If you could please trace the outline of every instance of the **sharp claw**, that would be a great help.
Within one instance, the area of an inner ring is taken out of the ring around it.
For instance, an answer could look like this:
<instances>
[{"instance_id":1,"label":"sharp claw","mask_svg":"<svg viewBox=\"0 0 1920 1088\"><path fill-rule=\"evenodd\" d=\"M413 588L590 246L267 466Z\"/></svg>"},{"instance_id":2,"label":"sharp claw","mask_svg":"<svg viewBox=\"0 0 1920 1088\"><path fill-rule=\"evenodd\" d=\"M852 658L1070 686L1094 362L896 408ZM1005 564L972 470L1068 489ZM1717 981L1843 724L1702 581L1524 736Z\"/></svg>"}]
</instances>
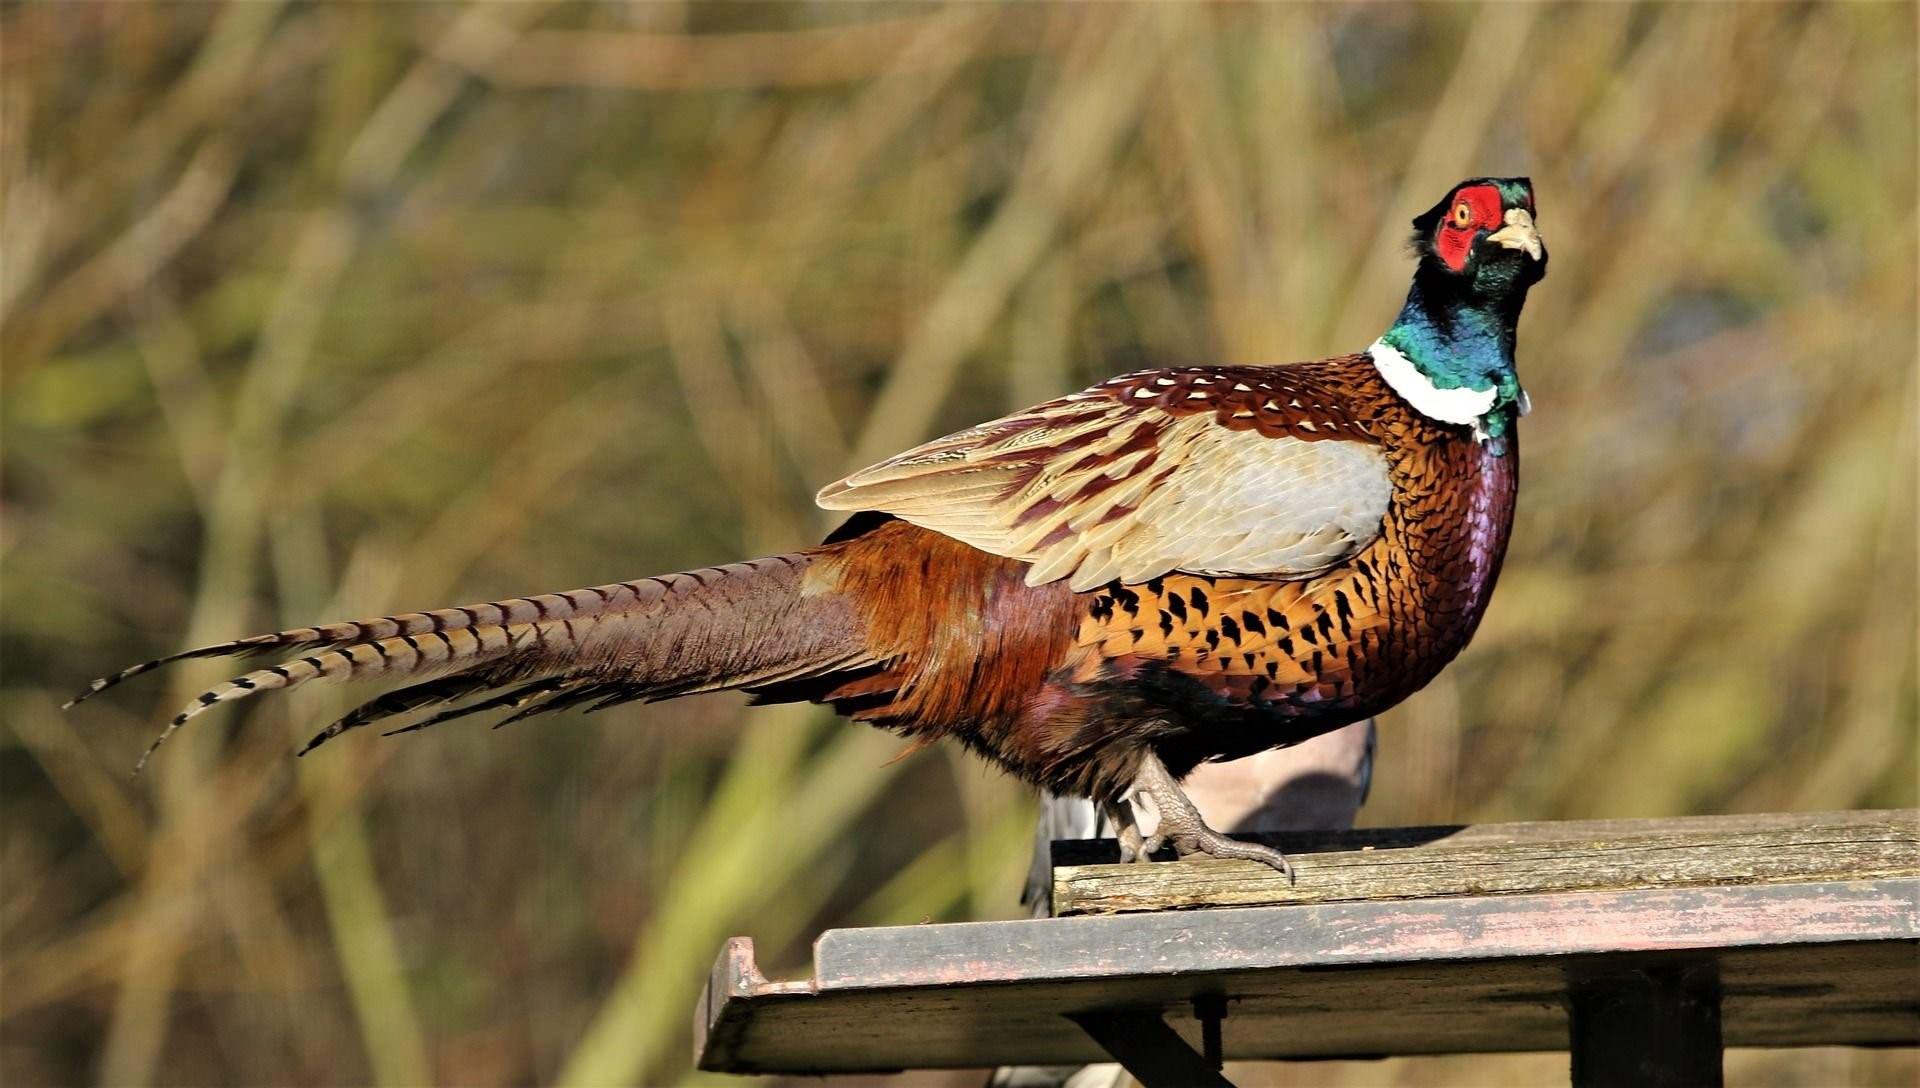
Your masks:
<instances>
[{"instance_id":1,"label":"sharp claw","mask_svg":"<svg viewBox=\"0 0 1920 1088\"><path fill-rule=\"evenodd\" d=\"M1175 839L1176 848L1182 858L1194 856L1205 856L1222 859L1248 860L1269 866L1287 877L1290 884L1296 883L1294 871L1286 856L1277 850L1257 844L1238 841L1208 829L1197 833L1181 835Z\"/></svg>"},{"instance_id":2,"label":"sharp claw","mask_svg":"<svg viewBox=\"0 0 1920 1088\"><path fill-rule=\"evenodd\" d=\"M1142 845L1142 857L1150 855L1170 840L1174 844L1178 855L1183 858L1199 855L1217 858L1246 860L1263 864L1285 875L1291 884L1296 880L1291 865L1282 853L1266 846L1234 840L1210 828L1157 756L1150 752L1143 754L1135 789L1152 800L1160 815L1160 824L1154 835Z\"/></svg>"}]
</instances>

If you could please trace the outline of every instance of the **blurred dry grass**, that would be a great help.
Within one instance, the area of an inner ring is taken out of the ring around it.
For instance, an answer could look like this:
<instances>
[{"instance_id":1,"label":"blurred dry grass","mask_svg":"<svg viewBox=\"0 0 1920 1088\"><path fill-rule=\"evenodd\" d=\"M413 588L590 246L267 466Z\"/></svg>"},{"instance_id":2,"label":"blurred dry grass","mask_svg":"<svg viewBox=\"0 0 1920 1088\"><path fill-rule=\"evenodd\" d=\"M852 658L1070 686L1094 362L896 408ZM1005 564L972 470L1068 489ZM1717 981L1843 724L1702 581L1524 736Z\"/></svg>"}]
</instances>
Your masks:
<instances>
[{"instance_id":1,"label":"blurred dry grass","mask_svg":"<svg viewBox=\"0 0 1920 1088\"><path fill-rule=\"evenodd\" d=\"M888 764L896 743L800 707L746 713L729 697L344 747L296 764L288 749L342 697L315 691L195 726L137 783L124 775L153 726L217 665L58 714L56 703L89 675L190 642L309 620L586 584L797 546L821 530L809 493L850 464L1149 360L1298 360L1366 344L1401 300L1405 221L1463 175L1531 173L1555 265L1523 323L1526 480L1514 553L1484 632L1455 669L1386 721L1373 823L1915 804L1915 19L1911 6L1237 7L73 4L0 8L0 343L5 432L0 1075L8 1083L656 1083L686 1076L688 1010L719 939L751 932L767 961L799 968L819 927L1011 914L1031 806L1021 789L951 752ZM1560 1074L1550 1056L1296 1066L1300 1084L1518 1083ZM1912 1083L1912 1053L1738 1054L1736 1084Z\"/></svg>"}]
</instances>

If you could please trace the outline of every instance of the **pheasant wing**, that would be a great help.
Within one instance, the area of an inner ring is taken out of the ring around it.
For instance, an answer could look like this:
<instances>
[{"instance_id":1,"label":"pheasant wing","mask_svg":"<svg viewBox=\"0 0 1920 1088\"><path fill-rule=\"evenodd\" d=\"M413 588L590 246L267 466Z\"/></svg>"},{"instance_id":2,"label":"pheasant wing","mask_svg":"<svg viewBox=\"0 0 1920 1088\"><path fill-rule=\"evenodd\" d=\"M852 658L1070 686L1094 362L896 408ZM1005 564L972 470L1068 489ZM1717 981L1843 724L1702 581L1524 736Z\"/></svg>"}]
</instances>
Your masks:
<instances>
[{"instance_id":1,"label":"pheasant wing","mask_svg":"<svg viewBox=\"0 0 1920 1088\"><path fill-rule=\"evenodd\" d=\"M932 441L823 488L816 501L827 510L879 510L992 553L1032 564L1026 581L1036 585L1064 578L1080 592L1115 580L1138 583L1177 570L1196 574L1296 578L1317 574L1353 555L1379 535L1391 494L1386 459L1367 429L1341 409L1338 398L1306 376L1289 377L1283 367L1167 369L1134 374Z\"/></svg>"}]
</instances>

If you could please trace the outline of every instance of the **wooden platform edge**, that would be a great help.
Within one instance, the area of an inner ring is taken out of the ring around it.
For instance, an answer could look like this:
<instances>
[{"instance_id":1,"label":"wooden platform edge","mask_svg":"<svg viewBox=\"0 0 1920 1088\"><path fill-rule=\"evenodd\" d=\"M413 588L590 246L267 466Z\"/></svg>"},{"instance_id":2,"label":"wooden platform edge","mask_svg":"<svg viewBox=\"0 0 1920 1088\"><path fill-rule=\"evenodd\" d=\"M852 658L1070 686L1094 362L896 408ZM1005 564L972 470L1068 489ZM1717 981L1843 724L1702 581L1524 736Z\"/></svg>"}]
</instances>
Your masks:
<instances>
[{"instance_id":1,"label":"wooden platform edge","mask_svg":"<svg viewBox=\"0 0 1920 1088\"><path fill-rule=\"evenodd\" d=\"M1120 865L1111 839L1054 843L1053 913L1060 916L1190 909L1539 893L1751 885L1920 876L1920 813L1912 809L1823 813L1358 830L1335 833L1248 836L1293 854L1296 882L1252 862L1206 861Z\"/></svg>"},{"instance_id":2,"label":"wooden platform edge","mask_svg":"<svg viewBox=\"0 0 1920 1088\"><path fill-rule=\"evenodd\" d=\"M1339 836L1277 837L1304 864L1285 901L1246 904L1187 901L1178 909L1085 910L1065 917L830 930L815 940L811 979L773 982L756 965L752 940L736 936L720 950L695 1015L696 1064L705 1071L742 1073L818 1073L1096 1060L1100 1051L1074 1018L1137 1010L1159 1015L1193 1043L1196 1000L1228 1000L1224 1055L1236 1060L1565 1048L1574 993L1595 980L1660 970L1724 985L1726 1045L1913 1045L1920 1032L1920 812L1893 811L1361 831ZM1073 866L1094 878L1186 881L1182 896L1214 895L1242 864L1214 862ZM1333 1015L1348 1006L1380 1010L1383 1018L1355 1026ZM1579 882L1652 882L1652 886L1582 887ZM1086 857L1088 843L1061 846Z\"/></svg>"},{"instance_id":3,"label":"wooden platform edge","mask_svg":"<svg viewBox=\"0 0 1920 1088\"><path fill-rule=\"evenodd\" d=\"M1920 953L1920 879L1467 898L1436 902L1343 903L892 927L826 931L815 944L813 980L768 982L754 963L751 941L732 938L715 963L695 1027L698 1067L717 1072L851 1072L938 1065L904 1041L884 1056L835 1052L796 1066L777 1057L795 1044L781 1039L797 1025L826 1016L872 1016L877 998L900 1023L858 1029L875 1037L907 1032L916 1008L951 1009L955 1001L989 1007L1023 991L1023 1015L1070 1015L1099 993L1099 1006L1161 1003L1169 993L1197 994L1220 984L1209 980L1269 972L1459 971L1476 964L1553 962L1597 968L1608 963L1687 962L1745 951L1875 946L1879 960L1912 963ZM1920 999L1904 1001L1893 1033L1820 1037L1822 1043L1895 1046L1920 1033ZM1229 1046L1228 1058L1258 1057ZM1405 1048L1390 1053L1440 1052Z\"/></svg>"},{"instance_id":4,"label":"wooden platform edge","mask_svg":"<svg viewBox=\"0 0 1920 1088\"><path fill-rule=\"evenodd\" d=\"M829 930L815 942L815 993L921 986L1155 977L1304 967L1315 969L1652 952L1673 953L1873 940L1920 940L1920 877L1880 880L1463 897L1439 901L1387 900L1085 916L1031 920Z\"/></svg>"},{"instance_id":5,"label":"wooden platform edge","mask_svg":"<svg viewBox=\"0 0 1920 1088\"><path fill-rule=\"evenodd\" d=\"M715 1066L707 1064L709 1057L736 1053L748 1022L749 1008L754 1002L770 998L811 996L815 989L809 981L769 981L756 964L754 943L750 937L736 936L727 939L714 963L695 1009L693 1029L695 1063L701 1070L743 1073L754 1071L737 1065Z\"/></svg>"}]
</instances>

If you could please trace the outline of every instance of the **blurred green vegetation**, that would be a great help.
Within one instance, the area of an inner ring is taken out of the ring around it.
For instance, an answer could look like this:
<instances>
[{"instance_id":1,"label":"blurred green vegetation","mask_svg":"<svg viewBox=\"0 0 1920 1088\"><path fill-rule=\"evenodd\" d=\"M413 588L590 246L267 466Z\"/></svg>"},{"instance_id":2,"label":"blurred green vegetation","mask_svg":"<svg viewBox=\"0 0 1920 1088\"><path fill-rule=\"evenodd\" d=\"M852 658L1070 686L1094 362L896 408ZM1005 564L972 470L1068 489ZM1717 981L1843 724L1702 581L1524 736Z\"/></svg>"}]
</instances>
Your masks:
<instances>
[{"instance_id":1,"label":"blurred green vegetation","mask_svg":"<svg viewBox=\"0 0 1920 1088\"><path fill-rule=\"evenodd\" d=\"M1384 327L1404 293L1406 222L1463 175L1531 174L1554 267L1522 322L1521 367L1533 400L1514 553L1482 634L1437 684L1385 718L1371 823L1817 809L1915 804L1915 13L1908 5L1322 7L283 3L15 4L0 9L0 345L4 443L0 1076L8 1084L667 1082L687 1076L689 1010L721 938L752 933L766 962L800 971L820 927L1013 915L1033 806L1023 789L953 751L888 763L899 742L798 707L747 712L733 696L341 745L297 763L288 752L345 697L316 689L198 721L136 782L125 773L162 717L222 667L186 668L61 716L56 704L96 673L189 644L295 623L591 584L798 546L822 532L811 489L880 454L1148 361L1288 361L1359 348ZM1297 1084L1485 1083L1559 1079L1561 1058L1542 1056L1294 1066ZM1734 1084L1912 1083L1912 1053L1735 1054Z\"/></svg>"}]
</instances>

